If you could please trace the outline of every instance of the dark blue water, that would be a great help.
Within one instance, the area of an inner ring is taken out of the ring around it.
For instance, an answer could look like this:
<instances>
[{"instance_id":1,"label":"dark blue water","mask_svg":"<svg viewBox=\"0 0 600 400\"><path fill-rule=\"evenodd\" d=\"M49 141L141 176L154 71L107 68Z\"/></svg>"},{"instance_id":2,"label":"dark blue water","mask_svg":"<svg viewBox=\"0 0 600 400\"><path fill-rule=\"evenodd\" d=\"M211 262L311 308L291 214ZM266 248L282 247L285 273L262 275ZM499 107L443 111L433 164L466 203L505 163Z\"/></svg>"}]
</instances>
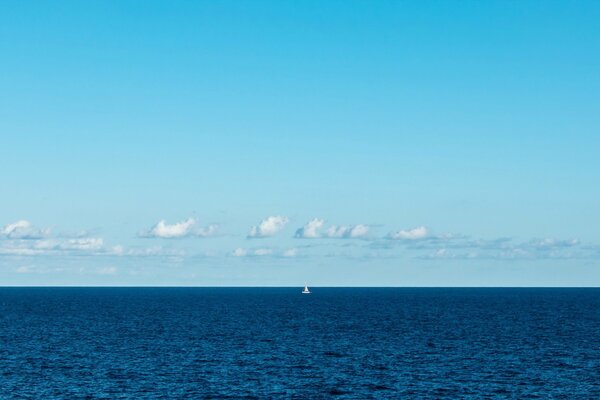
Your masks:
<instances>
[{"instance_id":1,"label":"dark blue water","mask_svg":"<svg viewBox=\"0 0 600 400\"><path fill-rule=\"evenodd\" d=\"M288 398L470 398L600 398L600 289L367 289L315 288L312 295L302 295L299 288L0 288L0 398L221 398L225 397Z\"/></svg>"}]
</instances>

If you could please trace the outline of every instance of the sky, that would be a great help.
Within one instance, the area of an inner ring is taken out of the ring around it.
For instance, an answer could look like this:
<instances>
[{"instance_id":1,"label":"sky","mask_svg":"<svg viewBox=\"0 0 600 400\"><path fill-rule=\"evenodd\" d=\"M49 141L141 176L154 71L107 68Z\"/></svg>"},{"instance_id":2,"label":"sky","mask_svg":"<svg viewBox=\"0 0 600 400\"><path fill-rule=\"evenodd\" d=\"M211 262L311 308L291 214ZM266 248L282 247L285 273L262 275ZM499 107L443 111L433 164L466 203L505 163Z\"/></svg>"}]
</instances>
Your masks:
<instances>
[{"instance_id":1,"label":"sky","mask_svg":"<svg viewBox=\"0 0 600 400\"><path fill-rule=\"evenodd\" d=\"M0 285L92 285L311 286L600 286L600 6L598 1L142 1L8 1L0 3Z\"/></svg>"}]
</instances>

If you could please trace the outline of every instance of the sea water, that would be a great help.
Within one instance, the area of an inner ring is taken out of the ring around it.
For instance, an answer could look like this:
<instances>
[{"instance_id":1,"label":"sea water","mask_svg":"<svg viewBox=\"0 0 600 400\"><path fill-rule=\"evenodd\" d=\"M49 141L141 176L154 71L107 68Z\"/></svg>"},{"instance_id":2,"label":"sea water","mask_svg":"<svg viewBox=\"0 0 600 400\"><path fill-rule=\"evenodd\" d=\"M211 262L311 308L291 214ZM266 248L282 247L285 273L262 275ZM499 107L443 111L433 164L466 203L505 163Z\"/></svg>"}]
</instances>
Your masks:
<instances>
[{"instance_id":1,"label":"sea water","mask_svg":"<svg viewBox=\"0 0 600 400\"><path fill-rule=\"evenodd\" d=\"M312 294L304 296L299 288L0 288L0 398L113 398L332 398L550 398L600 398L600 289L350 288L311 287Z\"/></svg>"}]
</instances>

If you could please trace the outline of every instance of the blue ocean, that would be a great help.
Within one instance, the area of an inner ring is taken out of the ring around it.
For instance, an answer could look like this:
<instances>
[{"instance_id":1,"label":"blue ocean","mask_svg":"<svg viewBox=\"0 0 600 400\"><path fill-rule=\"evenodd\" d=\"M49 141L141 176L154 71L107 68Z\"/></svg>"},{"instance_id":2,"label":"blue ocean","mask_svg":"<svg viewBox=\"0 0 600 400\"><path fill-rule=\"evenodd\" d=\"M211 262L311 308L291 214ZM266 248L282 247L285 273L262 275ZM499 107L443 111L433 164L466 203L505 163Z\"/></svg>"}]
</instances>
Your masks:
<instances>
[{"instance_id":1,"label":"blue ocean","mask_svg":"<svg viewBox=\"0 0 600 400\"><path fill-rule=\"evenodd\" d=\"M309 295L301 295L301 288L0 288L0 398L69 399L87 398L120 399L165 398L184 399L215 398L296 398L300 399L339 398L415 398L422 399L493 398L529 399L538 398L588 399L600 398L600 289L386 288L318 288Z\"/></svg>"}]
</instances>

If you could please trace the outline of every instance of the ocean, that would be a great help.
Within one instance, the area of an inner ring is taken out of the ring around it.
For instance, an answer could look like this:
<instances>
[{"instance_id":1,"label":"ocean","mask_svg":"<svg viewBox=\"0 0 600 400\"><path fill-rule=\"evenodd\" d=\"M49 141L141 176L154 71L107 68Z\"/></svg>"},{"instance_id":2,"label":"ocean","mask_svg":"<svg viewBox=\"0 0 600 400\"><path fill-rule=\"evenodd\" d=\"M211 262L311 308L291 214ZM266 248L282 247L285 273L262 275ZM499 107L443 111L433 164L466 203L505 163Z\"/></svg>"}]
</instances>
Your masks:
<instances>
[{"instance_id":1,"label":"ocean","mask_svg":"<svg viewBox=\"0 0 600 400\"><path fill-rule=\"evenodd\" d=\"M185 399L216 398L296 398L300 399L341 398L404 398L413 399L502 398L522 399L545 398L584 399L600 398L600 289L490 288L311 288L313 294L303 296L299 288L0 288L0 398L69 399L87 398L122 399L164 398Z\"/></svg>"}]
</instances>

